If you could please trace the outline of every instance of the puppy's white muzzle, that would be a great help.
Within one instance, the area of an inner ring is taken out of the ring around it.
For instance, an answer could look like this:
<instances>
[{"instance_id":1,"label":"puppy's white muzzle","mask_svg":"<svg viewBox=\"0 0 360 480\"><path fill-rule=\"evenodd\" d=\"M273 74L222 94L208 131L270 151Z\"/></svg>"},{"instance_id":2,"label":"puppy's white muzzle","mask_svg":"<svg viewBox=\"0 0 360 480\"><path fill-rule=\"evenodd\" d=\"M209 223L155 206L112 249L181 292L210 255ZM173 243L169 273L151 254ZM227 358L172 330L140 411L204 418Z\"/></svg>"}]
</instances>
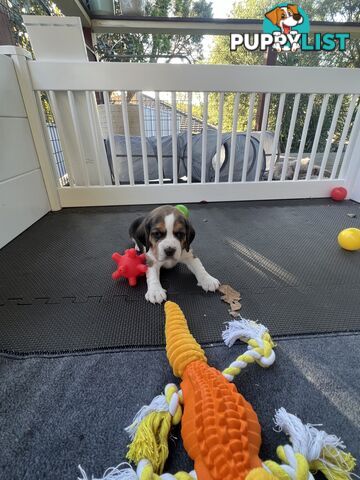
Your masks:
<instances>
[{"instance_id":1,"label":"puppy's white muzzle","mask_svg":"<svg viewBox=\"0 0 360 480\"><path fill-rule=\"evenodd\" d=\"M158 243L158 260L161 262L167 261L166 262L175 264L179 261L181 254L182 250L180 242L173 235L171 239L167 237L163 240ZM173 252L170 256L170 252Z\"/></svg>"}]
</instances>

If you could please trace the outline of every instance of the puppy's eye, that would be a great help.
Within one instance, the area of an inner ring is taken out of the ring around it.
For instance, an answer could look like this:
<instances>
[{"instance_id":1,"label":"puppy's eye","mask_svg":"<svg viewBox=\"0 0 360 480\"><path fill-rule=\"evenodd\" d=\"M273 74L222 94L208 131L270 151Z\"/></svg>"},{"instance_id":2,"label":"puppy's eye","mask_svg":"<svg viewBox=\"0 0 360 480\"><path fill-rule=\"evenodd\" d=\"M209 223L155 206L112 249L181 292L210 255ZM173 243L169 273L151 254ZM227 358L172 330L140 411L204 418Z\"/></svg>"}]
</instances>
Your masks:
<instances>
[{"instance_id":1,"label":"puppy's eye","mask_svg":"<svg viewBox=\"0 0 360 480\"><path fill-rule=\"evenodd\" d=\"M158 231L153 231L155 232L152 232L153 237L157 240L161 238L163 236L162 232Z\"/></svg>"},{"instance_id":2,"label":"puppy's eye","mask_svg":"<svg viewBox=\"0 0 360 480\"><path fill-rule=\"evenodd\" d=\"M281 17L282 19L286 18L285 14L282 14Z\"/></svg>"},{"instance_id":3,"label":"puppy's eye","mask_svg":"<svg viewBox=\"0 0 360 480\"><path fill-rule=\"evenodd\" d=\"M176 235L174 236L180 240L182 240L185 236L186 235L182 232L177 232L174 234Z\"/></svg>"}]
</instances>

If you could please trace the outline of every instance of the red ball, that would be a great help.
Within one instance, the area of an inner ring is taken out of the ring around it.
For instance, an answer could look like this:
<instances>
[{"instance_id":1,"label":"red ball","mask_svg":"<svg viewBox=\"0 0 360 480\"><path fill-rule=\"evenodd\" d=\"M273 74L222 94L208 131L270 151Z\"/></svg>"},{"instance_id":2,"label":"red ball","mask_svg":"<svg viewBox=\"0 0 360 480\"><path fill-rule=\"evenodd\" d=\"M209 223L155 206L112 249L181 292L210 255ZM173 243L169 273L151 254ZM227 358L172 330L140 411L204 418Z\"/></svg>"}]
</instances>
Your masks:
<instances>
[{"instance_id":1,"label":"red ball","mask_svg":"<svg viewBox=\"0 0 360 480\"><path fill-rule=\"evenodd\" d=\"M341 201L345 199L347 195L347 191L346 188L342 187L336 187L331 190L331 198L335 201Z\"/></svg>"}]
</instances>

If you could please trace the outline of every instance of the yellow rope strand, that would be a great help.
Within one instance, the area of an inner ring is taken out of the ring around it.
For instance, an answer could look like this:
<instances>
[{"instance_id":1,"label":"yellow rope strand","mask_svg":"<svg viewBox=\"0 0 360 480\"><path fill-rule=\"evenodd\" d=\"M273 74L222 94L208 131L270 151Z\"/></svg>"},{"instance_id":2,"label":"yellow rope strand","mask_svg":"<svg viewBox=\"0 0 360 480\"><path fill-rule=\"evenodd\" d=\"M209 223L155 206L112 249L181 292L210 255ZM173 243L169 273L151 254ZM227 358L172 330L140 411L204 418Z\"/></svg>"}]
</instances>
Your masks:
<instances>
[{"instance_id":1,"label":"yellow rope strand","mask_svg":"<svg viewBox=\"0 0 360 480\"><path fill-rule=\"evenodd\" d=\"M150 460L156 471L162 472L166 460L168 456L168 436L171 426L171 415L167 412L153 412L143 419L135 435L134 439L130 445L126 456L128 460L138 464L141 459L146 458Z\"/></svg>"},{"instance_id":2,"label":"yellow rope strand","mask_svg":"<svg viewBox=\"0 0 360 480\"><path fill-rule=\"evenodd\" d=\"M133 440L129 446L126 458L137 465L143 459L147 459L151 464L155 472L162 473L166 461L169 453L168 440L169 433L172 425L176 425L181 421L182 413L181 402L182 404L182 396L175 384L168 384L165 389L165 398L168 405L168 411L153 411L143 418L138 426Z\"/></svg>"},{"instance_id":3,"label":"yellow rope strand","mask_svg":"<svg viewBox=\"0 0 360 480\"><path fill-rule=\"evenodd\" d=\"M151 464L148 460L142 460L139 464L137 470L138 480L161 480L162 476L155 473L153 468ZM192 474L183 471L179 471L173 475L171 474L166 474L168 479L179 480L193 480L197 478L196 473L192 471Z\"/></svg>"},{"instance_id":4,"label":"yellow rope strand","mask_svg":"<svg viewBox=\"0 0 360 480\"><path fill-rule=\"evenodd\" d=\"M247 475L246 480L308 480L312 477L311 472L315 473L320 470L328 480L350 480L352 471L355 467L355 460L350 453L343 452L335 448L325 447L322 452L321 459L309 463L305 456L299 453L295 453L292 447L288 445L284 447L280 445L277 449L278 458L284 463L280 465L273 461L267 461L263 463L263 468L258 468L253 470ZM286 471L283 467L286 466Z\"/></svg>"},{"instance_id":5,"label":"yellow rope strand","mask_svg":"<svg viewBox=\"0 0 360 480\"><path fill-rule=\"evenodd\" d=\"M341 451L335 448L327 447L322 452L321 459L311 462L310 467L312 471L321 471L327 479L336 480L347 480L351 478L351 472L355 469L356 461L354 457L349 453Z\"/></svg>"},{"instance_id":6,"label":"yellow rope strand","mask_svg":"<svg viewBox=\"0 0 360 480\"><path fill-rule=\"evenodd\" d=\"M247 475L246 480L290 480L294 479L299 480L308 480L310 473L310 467L306 458L302 455L293 451L292 447L287 446L285 451L284 447L280 446L277 450L278 457L283 461L283 466L273 461L266 461L263 468L258 468L253 470ZM282 467L287 466L287 471ZM288 472L290 468L291 476Z\"/></svg>"},{"instance_id":7,"label":"yellow rope strand","mask_svg":"<svg viewBox=\"0 0 360 480\"><path fill-rule=\"evenodd\" d=\"M274 361L274 353L273 349L275 345L269 333L267 332L259 339L243 339L249 346L249 350L238 357L237 357L235 361L231 363L229 367L225 369L222 373L229 381L233 380L235 376L239 375L246 366L255 362L262 367L265 368L269 367Z\"/></svg>"}]
</instances>

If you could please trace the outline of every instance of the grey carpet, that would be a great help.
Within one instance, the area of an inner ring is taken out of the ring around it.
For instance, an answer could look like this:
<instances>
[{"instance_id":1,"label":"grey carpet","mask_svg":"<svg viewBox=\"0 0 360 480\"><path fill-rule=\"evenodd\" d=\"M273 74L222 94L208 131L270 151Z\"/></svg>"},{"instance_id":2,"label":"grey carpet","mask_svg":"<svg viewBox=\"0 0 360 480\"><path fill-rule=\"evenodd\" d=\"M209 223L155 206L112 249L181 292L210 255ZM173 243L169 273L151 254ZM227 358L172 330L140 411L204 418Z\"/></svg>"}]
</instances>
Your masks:
<instances>
[{"instance_id":1,"label":"grey carpet","mask_svg":"<svg viewBox=\"0 0 360 480\"><path fill-rule=\"evenodd\" d=\"M115 265L110 256L114 250L122 251L128 244L128 226L132 220L153 207L127 207L70 209L47 215L0 251L0 351L24 354L35 352L65 352L124 347L159 346L164 344L162 307L148 304L144 299L146 288L144 278L135 289L120 281L116 283L110 278ZM352 202L336 203L326 200L316 200L199 204L189 206L197 234L192 246L210 273L242 292L244 316L260 320L269 327L273 335L288 335L319 332L356 331L360 329L360 252L345 252L338 247L336 239L339 231L345 227L360 226L360 206ZM203 344L219 341L223 323L228 317L226 306L220 300L218 294L205 294L196 284L195 278L181 265L172 270L163 272L162 281L170 299L178 302L187 314L195 335ZM348 212L358 216L350 219Z\"/></svg>"},{"instance_id":2,"label":"grey carpet","mask_svg":"<svg viewBox=\"0 0 360 480\"><path fill-rule=\"evenodd\" d=\"M34 480L51 479L76 480L78 471L76 465L81 464L88 474L100 477L107 467L116 465L123 460L128 440L123 430L139 407L148 402L169 382L173 381L163 350L144 351L138 350L49 357L26 357L0 356L0 478L7 480ZM338 335L307 338L278 340L277 361L269 370L263 370L255 365L249 367L236 380L237 387L253 405L258 414L263 433L262 458L275 458L276 446L285 442L285 436L273 431L272 419L274 410L282 406L307 422L323 423L325 431L340 435L354 456L360 457L360 412L359 393L360 377L359 360L360 348L359 335ZM246 348L238 344L231 349L221 346L206 349L210 363L222 369ZM192 467L178 440L172 446L167 469L174 472L181 468L188 470Z\"/></svg>"}]
</instances>

